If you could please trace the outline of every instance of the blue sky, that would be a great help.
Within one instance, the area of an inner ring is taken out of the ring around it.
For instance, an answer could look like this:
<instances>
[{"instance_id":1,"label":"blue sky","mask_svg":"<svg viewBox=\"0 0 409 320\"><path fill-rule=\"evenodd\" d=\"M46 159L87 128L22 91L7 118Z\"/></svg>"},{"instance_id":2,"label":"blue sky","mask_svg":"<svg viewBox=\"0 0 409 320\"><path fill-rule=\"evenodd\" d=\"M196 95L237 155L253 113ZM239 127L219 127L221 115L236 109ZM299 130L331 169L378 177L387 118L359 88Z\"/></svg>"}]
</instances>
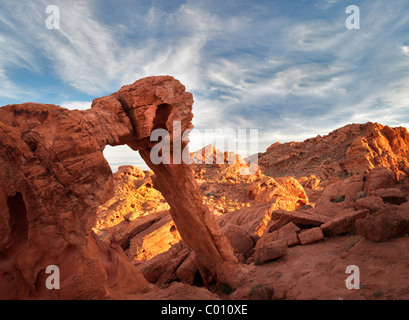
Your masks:
<instances>
[{"instance_id":1,"label":"blue sky","mask_svg":"<svg viewBox=\"0 0 409 320\"><path fill-rule=\"evenodd\" d=\"M409 2L405 0L378 1L304 0L296 1L141 1L119 0L63 1L59 0L33 1L0 0L0 105L30 101L55 104L70 108L87 109L93 99L117 91L121 86L147 76L169 74L180 80L194 96L194 123L196 130L224 128L257 128L259 132L259 151L263 151L274 142L300 141L321 134L326 134L337 128L350 123L378 122L385 125L409 127ZM123 163L141 163L134 153L126 147L106 148L106 156L113 167ZM360 8L360 30L346 29L346 7L352 4ZM47 30L45 22L48 16L45 10L51 4L60 8L60 30ZM195 150L196 143L193 131L191 151Z\"/></svg>"}]
</instances>

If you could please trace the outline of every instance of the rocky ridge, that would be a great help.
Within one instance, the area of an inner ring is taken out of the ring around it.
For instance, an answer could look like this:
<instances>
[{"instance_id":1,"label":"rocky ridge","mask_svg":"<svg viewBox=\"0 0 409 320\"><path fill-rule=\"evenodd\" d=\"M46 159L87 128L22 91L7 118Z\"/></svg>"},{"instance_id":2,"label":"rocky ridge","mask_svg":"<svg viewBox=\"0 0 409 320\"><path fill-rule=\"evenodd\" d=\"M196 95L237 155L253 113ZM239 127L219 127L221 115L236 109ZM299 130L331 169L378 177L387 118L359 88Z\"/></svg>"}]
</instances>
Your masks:
<instances>
[{"instance_id":1,"label":"rocky ridge","mask_svg":"<svg viewBox=\"0 0 409 320\"><path fill-rule=\"evenodd\" d=\"M258 155L260 167L265 174L275 177L280 176L307 177L313 175L322 181L326 181L337 178L342 179L351 175L367 173L376 167L385 167L399 175L405 171L409 164L409 134L404 127L393 128L376 123L369 122L365 124L355 124L347 125L332 132L325 136L319 136L300 142L293 142L281 144L277 142L271 145L265 152Z\"/></svg>"}]
</instances>

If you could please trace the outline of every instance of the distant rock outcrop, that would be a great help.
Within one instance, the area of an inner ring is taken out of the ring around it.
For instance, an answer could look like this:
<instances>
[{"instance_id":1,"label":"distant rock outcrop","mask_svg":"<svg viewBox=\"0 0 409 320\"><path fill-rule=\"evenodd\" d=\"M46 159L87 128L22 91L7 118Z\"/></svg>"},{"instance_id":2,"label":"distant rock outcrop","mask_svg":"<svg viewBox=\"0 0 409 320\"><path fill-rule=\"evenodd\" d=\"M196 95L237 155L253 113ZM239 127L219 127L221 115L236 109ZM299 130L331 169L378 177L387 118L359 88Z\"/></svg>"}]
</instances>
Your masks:
<instances>
[{"instance_id":1,"label":"distant rock outcrop","mask_svg":"<svg viewBox=\"0 0 409 320\"><path fill-rule=\"evenodd\" d=\"M300 142L282 143L275 143L268 148L265 153L259 154L259 165L264 173L270 176L291 176L298 178L313 175L323 180L338 178L342 179L351 175L367 173L376 167L384 167L388 168L399 176L409 165L409 134L405 127L393 128L370 122L365 124L351 124L336 130L325 136L319 136Z\"/></svg>"}]
</instances>

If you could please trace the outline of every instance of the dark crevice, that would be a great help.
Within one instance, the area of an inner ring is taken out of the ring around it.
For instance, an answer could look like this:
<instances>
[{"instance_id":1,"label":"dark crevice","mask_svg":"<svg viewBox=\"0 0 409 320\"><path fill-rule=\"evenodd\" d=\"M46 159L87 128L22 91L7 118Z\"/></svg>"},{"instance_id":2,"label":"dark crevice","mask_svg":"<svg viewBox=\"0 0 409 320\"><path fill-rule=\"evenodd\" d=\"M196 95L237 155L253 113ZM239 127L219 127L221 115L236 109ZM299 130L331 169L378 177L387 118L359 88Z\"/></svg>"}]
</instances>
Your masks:
<instances>
[{"instance_id":1,"label":"dark crevice","mask_svg":"<svg viewBox=\"0 0 409 320\"><path fill-rule=\"evenodd\" d=\"M167 121L171 112L172 108L169 104L162 104L158 106L157 107L156 114L154 120L154 125L153 130L158 129L167 129L166 124Z\"/></svg>"},{"instance_id":2,"label":"dark crevice","mask_svg":"<svg viewBox=\"0 0 409 320\"><path fill-rule=\"evenodd\" d=\"M193 284L195 286L200 287L204 287L204 282L202 277L199 271L200 270L197 270L194 277Z\"/></svg>"},{"instance_id":3,"label":"dark crevice","mask_svg":"<svg viewBox=\"0 0 409 320\"><path fill-rule=\"evenodd\" d=\"M402 197L396 196L391 196L387 197L382 197L383 201L386 203L388 203L396 205L401 205L403 203L407 202L407 199Z\"/></svg>"},{"instance_id":4,"label":"dark crevice","mask_svg":"<svg viewBox=\"0 0 409 320\"><path fill-rule=\"evenodd\" d=\"M341 196L334 197L330 199L330 202L334 203L338 203L346 201L345 200L345 196L343 195Z\"/></svg>"},{"instance_id":5,"label":"dark crevice","mask_svg":"<svg viewBox=\"0 0 409 320\"><path fill-rule=\"evenodd\" d=\"M17 192L16 195L8 197L7 202L8 210L9 208L11 233L13 238L13 246L17 246L25 243L28 237L28 225L27 212L23 197L21 193Z\"/></svg>"},{"instance_id":6,"label":"dark crevice","mask_svg":"<svg viewBox=\"0 0 409 320\"><path fill-rule=\"evenodd\" d=\"M123 110L125 113L127 117L130 121L132 128L132 135L135 136L137 131L137 129L135 126L135 122L132 116L129 111L131 109L125 100L120 98L116 96L115 98L119 101L121 105Z\"/></svg>"}]
</instances>

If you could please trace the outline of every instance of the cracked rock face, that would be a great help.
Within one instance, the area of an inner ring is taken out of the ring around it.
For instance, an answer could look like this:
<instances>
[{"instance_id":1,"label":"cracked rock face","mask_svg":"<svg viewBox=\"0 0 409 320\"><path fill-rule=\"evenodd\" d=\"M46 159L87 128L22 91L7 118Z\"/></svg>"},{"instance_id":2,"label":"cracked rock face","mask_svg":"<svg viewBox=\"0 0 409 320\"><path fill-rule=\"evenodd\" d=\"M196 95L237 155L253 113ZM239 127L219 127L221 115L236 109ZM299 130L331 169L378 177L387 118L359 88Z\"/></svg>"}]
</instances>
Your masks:
<instances>
[{"instance_id":1,"label":"cracked rock face","mask_svg":"<svg viewBox=\"0 0 409 320\"><path fill-rule=\"evenodd\" d=\"M180 82L169 76L143 78L122 88L117 92L93 101L91 109L82 111L65 109L54 105L29 103L0 107L0 233L0 298L7 299L42 298L69 299L100 299L130 293L140 293L149 290L149 285L145 279L127 258L121 249L108 246L99 240L92 231L98 206L111 197L113 190L112 172L102 153L106 145L128 145L134 150L138 150L145 161L155 173L153 181L171 207L170 211L179 232L186 244L196 251L198 266L204 280L217 278L219 282L235 287L237 261L227 240L220 230L213 216L204 205L190 164L155 164L149 155L156 142L150 141L151 132L156 129L166 129L183 150L188 151L185 141L180 141L178 133L173 128L174 121L179 121L181 134L191 128L193 97ZM60 290L48 290L45 285L48 275L45 271L48 265L57 265L60 270ZM172 147L170 151L171 159L182 156L173 154Z\"/></svg>"}]
</instances>

